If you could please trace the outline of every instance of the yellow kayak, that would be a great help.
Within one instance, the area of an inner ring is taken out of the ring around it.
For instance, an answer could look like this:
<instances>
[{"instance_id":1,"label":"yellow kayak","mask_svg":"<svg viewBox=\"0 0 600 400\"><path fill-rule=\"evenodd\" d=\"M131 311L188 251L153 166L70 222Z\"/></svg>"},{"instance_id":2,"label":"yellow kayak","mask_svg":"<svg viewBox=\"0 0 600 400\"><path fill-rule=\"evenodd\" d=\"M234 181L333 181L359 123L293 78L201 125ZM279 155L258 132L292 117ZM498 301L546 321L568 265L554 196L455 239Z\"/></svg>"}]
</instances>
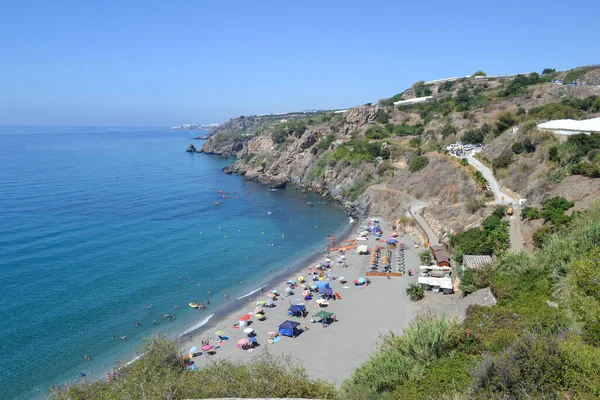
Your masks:
<instances>
[{"instance_id":1,"label":"yellow kayak","mask_svg":"<svg viewBox=\"0 0 600 400\"><path fill-rule=\"evenodd\" d=\"M190 302L189 305L190 307L194 308L198 308L198 305L195 303L194 302Z\"/></svg>"}]
</instances>

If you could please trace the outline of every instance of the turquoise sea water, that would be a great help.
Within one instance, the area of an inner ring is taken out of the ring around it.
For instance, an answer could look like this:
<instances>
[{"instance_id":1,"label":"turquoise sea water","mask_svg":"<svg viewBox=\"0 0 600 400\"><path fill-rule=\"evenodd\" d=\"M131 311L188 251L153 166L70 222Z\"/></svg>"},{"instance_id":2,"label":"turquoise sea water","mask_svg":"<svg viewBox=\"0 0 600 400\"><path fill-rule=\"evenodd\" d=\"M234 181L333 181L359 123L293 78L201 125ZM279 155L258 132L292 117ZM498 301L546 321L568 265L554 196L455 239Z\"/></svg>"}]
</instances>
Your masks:
<instances>
[{"instance_id":1,"label":"turquoise sea water","mask_svg":"<svg viewBox=\"0 0 600 400\"><path fill-rule=\"evenodd\" d=\"M157 331L166 332L173 337L200 326L212 315L216 318L239 297L254 290L283 268L326 246L325 234L338 233L348 225L348 218L343 210L332 204L320 204L321 198L292 188L271 192L266 186L222 173L221 168L231 162L214 156L184 153L190 143L200 146L188 132L146 128L42 128L0 127L0 385L3 389L2 398L30 398L46 392L50 385L79 380L77 374L82 371L90 376L103 376L117 360L130 360L142 339ZM186 305L191 301L206 301L212 302L206 311L195 310ZM178 317L173 323L159 317L167 312ZM230 199L221 199L218 189L229 192ZM230 301L224 299L222 292L230 294ZM91 355L92 361L84 361L84 355ZM316 207L306 207L308 201L314 202Z\"/></svg>"}]
</instances>

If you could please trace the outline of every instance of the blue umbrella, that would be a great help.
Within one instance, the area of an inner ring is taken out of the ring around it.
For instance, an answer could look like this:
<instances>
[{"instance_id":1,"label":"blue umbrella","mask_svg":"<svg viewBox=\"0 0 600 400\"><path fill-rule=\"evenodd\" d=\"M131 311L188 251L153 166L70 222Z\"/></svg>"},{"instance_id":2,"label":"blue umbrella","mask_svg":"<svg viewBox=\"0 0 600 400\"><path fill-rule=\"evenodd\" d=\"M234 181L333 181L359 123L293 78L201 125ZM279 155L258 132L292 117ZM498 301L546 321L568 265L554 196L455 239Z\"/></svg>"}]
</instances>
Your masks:
<instances>
[{"instance_id":1,"label":"blue umbrella","mask_svg":"<svg viewBox=\"0 0 600 400\"><path fill-rule=\"evenodd\" d=\"M254 337L250 337L249 340L249 341L253 343L257 341L258 340Z\"/></svg>"},{"instance_id":2,"label":"blue umbrella","mask_svg":"<svg viewBox=\"0 0 600 400\"><path fill-rule=\"evenodd\" d=\"M190 348L189 353L194 354L192 353L196 353L198 349L197 350L197 346L194 346Z\"/></svg>"},{"instance_id":3,"label":"blue umbrella","mask_svg":"<svg viewBox=\"0 0 600 400\"><path fill-rule=\"evenodd\" d=\"M362 284L365 283L365 279L362 277L361 276L358 280L358 282Z\"/></svg>"}]
</instances>

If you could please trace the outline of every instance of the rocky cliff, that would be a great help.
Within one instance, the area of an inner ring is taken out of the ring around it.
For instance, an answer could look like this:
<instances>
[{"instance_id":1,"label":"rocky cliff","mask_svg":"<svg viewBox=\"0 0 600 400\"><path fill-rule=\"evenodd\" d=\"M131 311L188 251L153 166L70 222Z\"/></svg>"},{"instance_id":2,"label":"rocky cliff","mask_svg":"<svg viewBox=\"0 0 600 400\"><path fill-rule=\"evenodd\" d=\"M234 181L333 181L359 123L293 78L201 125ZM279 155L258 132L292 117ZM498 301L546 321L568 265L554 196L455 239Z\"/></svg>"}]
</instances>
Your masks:
<instances>
[{"instance_id":1,"label":"rocky cliff","mask_svg":"<svg viewBox=\"0 0 600 400\"><path fill-rule=\"evenodd\" d=\"M378 104L355 107L343 113L330 112L246 117L236 118L221 126L219 131L202 145L201 152L236 157L236 161L224 172L233 173L277 187L292 183L340 201L354 215L360 217L372 213L399 225L407 225L402 220L409 204L429 203L432 215L439 223L440 232L460 231L465 225L473 224L484 215L479 211L490 198L481 181L476 179L476 170L443 151L446 145L459 139L492 144L489 152L513 132L516 125L525 124L531 130L533 120L537 121L547 116L545 105L550 110L558 109L566 101L572 101L575 108L580 106L581 100L593 96L600 89L590 86L568 87L551 83L552 76L531 75L527 77L463 79L426 85L421 82L393 98L382 100ZM549 193L549 187L537 182L540 178L527 175L528 167L514 175L519 184L510 186L534 187ZM434 98L428 102L413 105L393 106L393 101L430 93ZM545 160L535 159L541 166L535 170L546 173ZM543 140L543 134L533 132L530 140ZM593 70L582 76L582 82L590 81Z\"/></svg>"}]
</instances>

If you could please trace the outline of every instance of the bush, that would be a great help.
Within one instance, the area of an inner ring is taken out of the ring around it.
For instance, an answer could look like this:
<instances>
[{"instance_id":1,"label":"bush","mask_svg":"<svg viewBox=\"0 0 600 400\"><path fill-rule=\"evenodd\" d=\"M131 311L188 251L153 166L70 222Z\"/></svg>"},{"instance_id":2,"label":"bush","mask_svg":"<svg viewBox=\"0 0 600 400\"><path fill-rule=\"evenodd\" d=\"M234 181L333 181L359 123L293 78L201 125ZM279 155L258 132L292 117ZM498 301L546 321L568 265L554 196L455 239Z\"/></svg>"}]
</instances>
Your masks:
<instances>
[{"instance_id":1,"label":"bush","mask_svg":"<svg viewBox=\"0 0 600 400\"><path fill-rule=\"evenodd\" d=\"M423 265L430 265L432 261L432 256L430 251L428 250L426 251L424 251L419 254L420 260Z\"/></svg>"},{"instance_id":2,"label":"bush","mask_svg":"<svg viewBox=\"0 0 600 400\"><path fill-rule=\"evenodd\" d=\"M388 133L399 136L415 135L419 135L423 133L424 129L424 125L422 124L408 125L405 123L399 125L395 124L387 124L385 127Z\"/></svg>"},{"instance_id":3,"label":"bush","mask_svg":"<svg viewBox=\"0 0 600 400\"><path fill-rule=\"evenodd\" d=\"M287 134L286 132L282 130L277 130L279 131L274 131L271 136L274 143L277 144L281 144L287 141Z\"/></svg>"},{"instance_id":4,"label":"bush","mask_svg":"<svg viewBox=\"0 0 600 400\"><path fill-rule=\"evenodd\" d=\"M413 85L413 89L416 97L421 97L430 96L432 93L431 87L425 86L423 81L419 81L421 82L418 82Z\"/></svg>"},{"instance_id":5,"label":"bush","mask_svg":"<svg viewBox=\"0 0 600 400\"><path fill-rule=\"evenodd\" d=\"M556 196L544 202L542 216L545 220L545 222L548 222L555 227L559 227L569 222L570 218L564 214L565 211L573 207L574 203L567 201L564 197Z\"/></svg>"},{"instance_id":6,"label":"bush","mask_svg":"<svg viewBox=\"0 0 600 400\"><path fill-rule=\"evenodd\" d=\"M473 214L475 213L482 208L485 207L485 201L479 198L472 198L467 201L465 205L466 208L469 213Z\"/></svg>"},{"instance_id":7,"label":"bush","mask_svg":"<svg viewBox=\"0 0 600 400\"><path fill-rule=\"evenodd\" d=\"M541 82L539 74L533 73L528 76L521 75L517 75L509 84L506 89L501 92L501 95L505 97L514 96L518 95L524 92L528 86L536 84Z\"/></svg>"},{"instance_id":8,"label":"bush","mask_svg":"<svg viewBox=\"0 0 600 400\"><path fill-rule=\"evenodd\" d=\"M209 366L201 367L195 371L186 370L177 344L173 341L156 337L146 342L140 349L140 357L136 362L123 366L117 373L117 378L108 383L102 382L84 382L62 387L52 393L50 399L162 399L211 398L285 397L308 398L335 398L336 392L332 385L308 378L305 370L292 361L289 357L275 357L266 352L253 359L251 363L239 364L227 360L219 359L212 362Z\"/></svg>"},{"instance_id":9,"label":"bush","mask_svg":"<svg viewBox=\"0 0 600 400\"><path fill-rule=\"evenodd\" d=\"M367 361L353 371L350 377L344 381L341 387L342 398L380 398L387 392L391 392L398 386L408 381L417 381L421 379L429 365L446 356L451 349L450 345L452 338L457 336L460 332L458 324L445 318L427 316L416 318L409 326L402 331L402 336L391 333L383 336L377 352L371 355Z\"/></svg>"},{"instance_id":10,"label":"bush","mask_svg":"<svg viewBox=\"0 0 600 400\"><path fill-rule=\"evenodd\" d=\"M335 140L336 136L334 134L330 133L331 134L328 134L317 143L316 147L320 150L327 150Z\"/></svg>"},{"instance_id":11,"label":"bush","mask_svg":"<svg viewBox=\"0 0 600 400\"><path fill-rule=\"evenodd\" d=\"M510 112L511 111L507 111L500 114L496 123L496 129L499 134L514 126L518 123L518 120L514 113Z\"/></svg>"},{"instance_id":12,"label":"bush","mask_svg":"<svg viewBox=\"0 0 600 400\"><path fill-rule=\"evenodd\" d=\"M360 178L353 181L351 185L344 190L344 194L347 196L350 201L356 201L364 192L370 185L370 181L364 178Z\"/></svg>"},{"instance_id":13,"label":"bush","mask_svg":"<svg viewBox=\"0 0 600 400\"><path fill-rule=\"evenodd\" d=\"M461 158L460 161L460 165L464 166L468 166L469 164L468 160L466 159L468 158Z\"/></svg>"},{"instance_id":14,"label":"bush","mask_svg":"<svg viewBox=\"0 0 600 400\"><path fill-rule=\"evenodd\" d=\"M522 220L526 219L533 220L542 218L541 212L537 208L528 206L523 209L522 214Z\"/></svg>"},{"instance_id":15,"label":"bush","mask_svg":"<svg viewBox=\"0 0 600 400\"><path fill-rule=\"evenodd\" d=\"M564 381L564 365L567 361L567 354L560 349L556 340L552 337L538 337L530 335L518 340L499 356L494 358L484 358L474 372L475 378L473 392L482 397L493 398L501 397L506 398L561 398L559 391Z\"/></svg>"},{"instance_id":16,"label":"bush","mask_svg":"<svg viewBox=\"0 0 600 400\"><path fill-rule=\"evenodd\" d=\"M455 84L455 81L444 81L438 88L438 93L442 93L442 92L446 91L448 92L452 90Z\"/></svg>"},{"instance_id":17,"label":"bush","mask_svg":"<svg viewBox=\"0 0 600 400\"><path fill-rule=\"evenodd\" d=\"M327 164L326 160L323 158L321 158L317 160L317 161L313 166L307 175L307 179L310 180L322 182L324 178L324 175Z\"/></svg>"},{"instance_id":18,"label":"bush","mask_svg":"<svg viewBox=\"0 0 600 400\"><path fill-rule=\"evenodd\" d=\"M406 289L406 293L412 301L417 301L421 300L424 296L424 290L420 284L416 283L410 283L408 287Z\"/></svg>"},{"instance_id":19,"label":"bush","mask_svg":"<svg viewBox=\"0 0 600 400\"><path fill-rule=\"evenodd\" d=\"M389 116L387 112L383 109L378 109L375 115L375 120L380 123L383 124L387 124L389 121Z\"/></svg>"},{"instance_id":20,"label":"bush","mask_svg":"<svg viewBox=\"0 0 600 400\"><path fill-rule=\"evenodd\" d=\"M535 146L527 136L523 140L516 142L511 145L511 149L515 154L530 153L535 152Z\"/></svg>"},{"instance_id":21,"label":"bush","mask_svg":"<svg viewBox=\"0 0 600 400\"><path fill-rule=\"evenodd\" d=\"M465 269L461 277L459 289L466 295L470 294L478 290L489 286L492 273L492 267L491 266L478 269Z\"/></svg>"},{"instance_id":22,"label":"bush","mask_svg":"<svg viewBox=\"0 0 600 400\"><path fill-rule=\"evenodd\" d=\"M472 74L473 77L479 76L483 76L484 77L488 75L484 72L485 71L479 70Z\"/></svg>"},{"instance_id":23,"label":"bush","mask_svg":"<svg viewBox=\"0 0 600 400\"><path fill-rule=\"evenodd\" d=\"M494 170L495 171L499 169L506 168L510 165L512 161L512 157L513 157L511 152L512 151L506 150L502 153L492 161L492 166Z\"/></svg>"},{"instance_id":24,"label":"bush","mask_svg":"<svg viewBox=\"0 0 600 400\"><path fill-rule=\"evenodd\" d=\"M425 156L413 156L409 165L409 171L413 173L421 170L427 166L429 162L428 158Z\"/></svg>"},{"instance_id":25,"label":"bush","mask_svg":"<svg viewBox=\"0 0 600 400\"><path fill-rule=\"evenodd\" d=\"M461 140L462 142L467 144L471 143L472 144L483 143L484 139L484 133L480 130L476 129L472 129L467 131L462 135Z\"/></svg>"},{"instance_id":26,"label":"bush","mask_svg":"<svg viewBox=\"0 0 600 400\"><path fill-rule=\"evenodd\" d=\"M384 139L389 137L390 135L387 131L378 126L376 127L370 127L365 133L365 137L369 139L378 140Z\"/></svg>"}]
</instances>

